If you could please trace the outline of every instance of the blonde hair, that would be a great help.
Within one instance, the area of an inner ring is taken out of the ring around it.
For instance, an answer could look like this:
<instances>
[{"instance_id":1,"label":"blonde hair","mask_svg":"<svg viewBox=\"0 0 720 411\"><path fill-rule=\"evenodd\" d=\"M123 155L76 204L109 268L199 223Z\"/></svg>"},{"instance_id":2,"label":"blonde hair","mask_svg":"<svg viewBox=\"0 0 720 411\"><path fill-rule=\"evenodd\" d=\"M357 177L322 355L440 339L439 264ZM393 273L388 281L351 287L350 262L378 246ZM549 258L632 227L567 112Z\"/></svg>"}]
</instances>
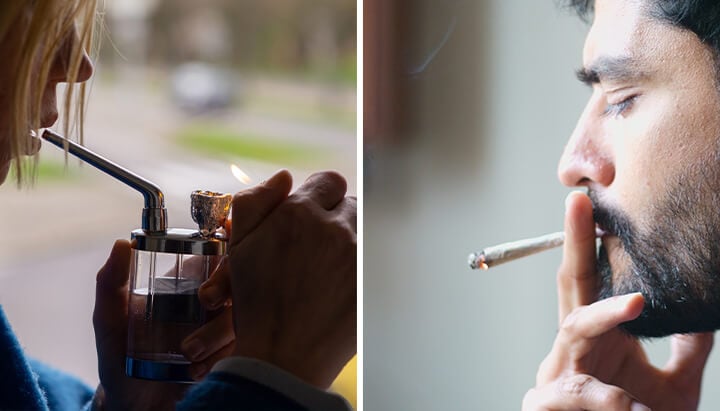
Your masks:
<instances>
[{"instance_id":1,"label":"blonde hair","mask_svg":"<svg viewBox=\"0 0 720 411\"><path fill-rule=\"evenodd\" d=\"M18 39L11 44L9 64L16 75L8 90L8 102L11 106L9 124L10 154L16 159L14 169L18 185L31 181L37 173L37 154L28 161L24 154L30 152L28 133L40 130L43 95L53 66L60 52L64 52L68 85L60 111L63 115L64 133L69 136L71 130L75 132L82 143L83 136L82 128L86 95L86 84L76 85L85 50L92 50L95 26L99 21L96 10L97 0L1 0L0 5L0 40L6 40L11 36ZM64 47L70 47L67 53Z\"/></svg>"}]
</instances>

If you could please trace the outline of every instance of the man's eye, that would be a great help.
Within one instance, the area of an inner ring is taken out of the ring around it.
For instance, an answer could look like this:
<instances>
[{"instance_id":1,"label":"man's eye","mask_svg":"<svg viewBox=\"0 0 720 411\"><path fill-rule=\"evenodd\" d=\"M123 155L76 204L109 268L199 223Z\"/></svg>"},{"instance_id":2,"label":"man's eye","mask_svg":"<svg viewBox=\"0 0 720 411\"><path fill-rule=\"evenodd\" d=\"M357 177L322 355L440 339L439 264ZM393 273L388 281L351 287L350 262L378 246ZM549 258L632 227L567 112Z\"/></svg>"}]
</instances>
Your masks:
<instances>
[{"instance_id":1,"label":"man's eye","mask_svg":"<svg viewBox=\"0 0 720 411\"><path fill-rule=\"evenodd\" d=\"M603 113L604 115L616 117L624 114L630 109L637 98L637 95L633 95L616 104L608 104Z\"/></svg>"}]
</instances>

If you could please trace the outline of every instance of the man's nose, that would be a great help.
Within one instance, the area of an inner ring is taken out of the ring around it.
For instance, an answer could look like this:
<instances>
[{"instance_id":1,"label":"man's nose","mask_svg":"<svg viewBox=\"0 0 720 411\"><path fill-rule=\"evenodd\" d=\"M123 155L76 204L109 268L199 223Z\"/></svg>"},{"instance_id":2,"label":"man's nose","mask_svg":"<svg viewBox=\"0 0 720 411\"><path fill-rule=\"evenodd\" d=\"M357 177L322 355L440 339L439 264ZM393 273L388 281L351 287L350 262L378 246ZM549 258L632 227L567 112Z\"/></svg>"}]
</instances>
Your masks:
<instances>
[{"instance_id":1,"label":"man's nose","mask_svg":"<svg viewBox=\"0 0 720 411\"><path fill-rule=\"evenodd\" d=\"M605 135L606 131L601 125L602 118L593 107L591 102L585 110L567 144L559 163L558 170L558 176L561 183L567 186L589 186L596 184L607 187L613 182L615 175L614 155L610 142L610 136Z\"/></svg>"}]
</instances>

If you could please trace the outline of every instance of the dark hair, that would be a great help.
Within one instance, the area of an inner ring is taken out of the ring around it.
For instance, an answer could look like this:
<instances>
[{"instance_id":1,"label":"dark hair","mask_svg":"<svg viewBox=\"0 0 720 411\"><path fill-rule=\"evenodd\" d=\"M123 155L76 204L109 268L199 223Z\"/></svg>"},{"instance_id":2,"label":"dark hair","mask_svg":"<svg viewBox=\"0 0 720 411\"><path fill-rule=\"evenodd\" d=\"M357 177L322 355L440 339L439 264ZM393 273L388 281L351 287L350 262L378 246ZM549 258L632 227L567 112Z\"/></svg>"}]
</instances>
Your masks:
<instances>
[{"instance_id":1,"label":"dark hair","mask_svg":"<svg viewBox=\"0 0 720 411\"><path fill-rule=\"evenodd\" d=\"M647 3L650 16L668 23L694 32L702 42L712 48L716 55L720 55L720 1L716 0L643 0ZM594 0L563 0L565 7L572 9L577 13L579 17L586 21L590 19L594 10Z\"/></svg>"},{"instance_id":2,"label":"dark hair","mask_svg":"<svg viewBox=\"0 0 720 411\"><path fill-rule=\"evenodd\" d=\"M577 15L584 21L589 21L592 14L594 10L594 0L566 0L560 2L561 6L562 7L574 10Z\"/></svg>"}]
</instances>

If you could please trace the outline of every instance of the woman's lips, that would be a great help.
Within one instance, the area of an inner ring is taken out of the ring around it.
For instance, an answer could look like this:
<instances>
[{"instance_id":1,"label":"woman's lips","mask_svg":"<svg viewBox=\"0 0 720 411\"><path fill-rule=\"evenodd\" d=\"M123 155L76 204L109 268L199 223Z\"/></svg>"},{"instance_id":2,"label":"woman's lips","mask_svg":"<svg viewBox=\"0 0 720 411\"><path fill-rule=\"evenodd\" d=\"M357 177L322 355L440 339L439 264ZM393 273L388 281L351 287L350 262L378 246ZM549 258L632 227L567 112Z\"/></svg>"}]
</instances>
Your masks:
<instances>
[{"instance_id":1,"label":"woman's lips","mask_svg":"<svg viewBox=\"0 0 720 411\"><path fill-rule=\"evenodd\" d=\"M42 145L41 139L36 136L32 135L29 136L30 141L28 145L26 147L26 151L25 155L31 156L37 154L39 151Z\"/></svg>"}]
</instances>

